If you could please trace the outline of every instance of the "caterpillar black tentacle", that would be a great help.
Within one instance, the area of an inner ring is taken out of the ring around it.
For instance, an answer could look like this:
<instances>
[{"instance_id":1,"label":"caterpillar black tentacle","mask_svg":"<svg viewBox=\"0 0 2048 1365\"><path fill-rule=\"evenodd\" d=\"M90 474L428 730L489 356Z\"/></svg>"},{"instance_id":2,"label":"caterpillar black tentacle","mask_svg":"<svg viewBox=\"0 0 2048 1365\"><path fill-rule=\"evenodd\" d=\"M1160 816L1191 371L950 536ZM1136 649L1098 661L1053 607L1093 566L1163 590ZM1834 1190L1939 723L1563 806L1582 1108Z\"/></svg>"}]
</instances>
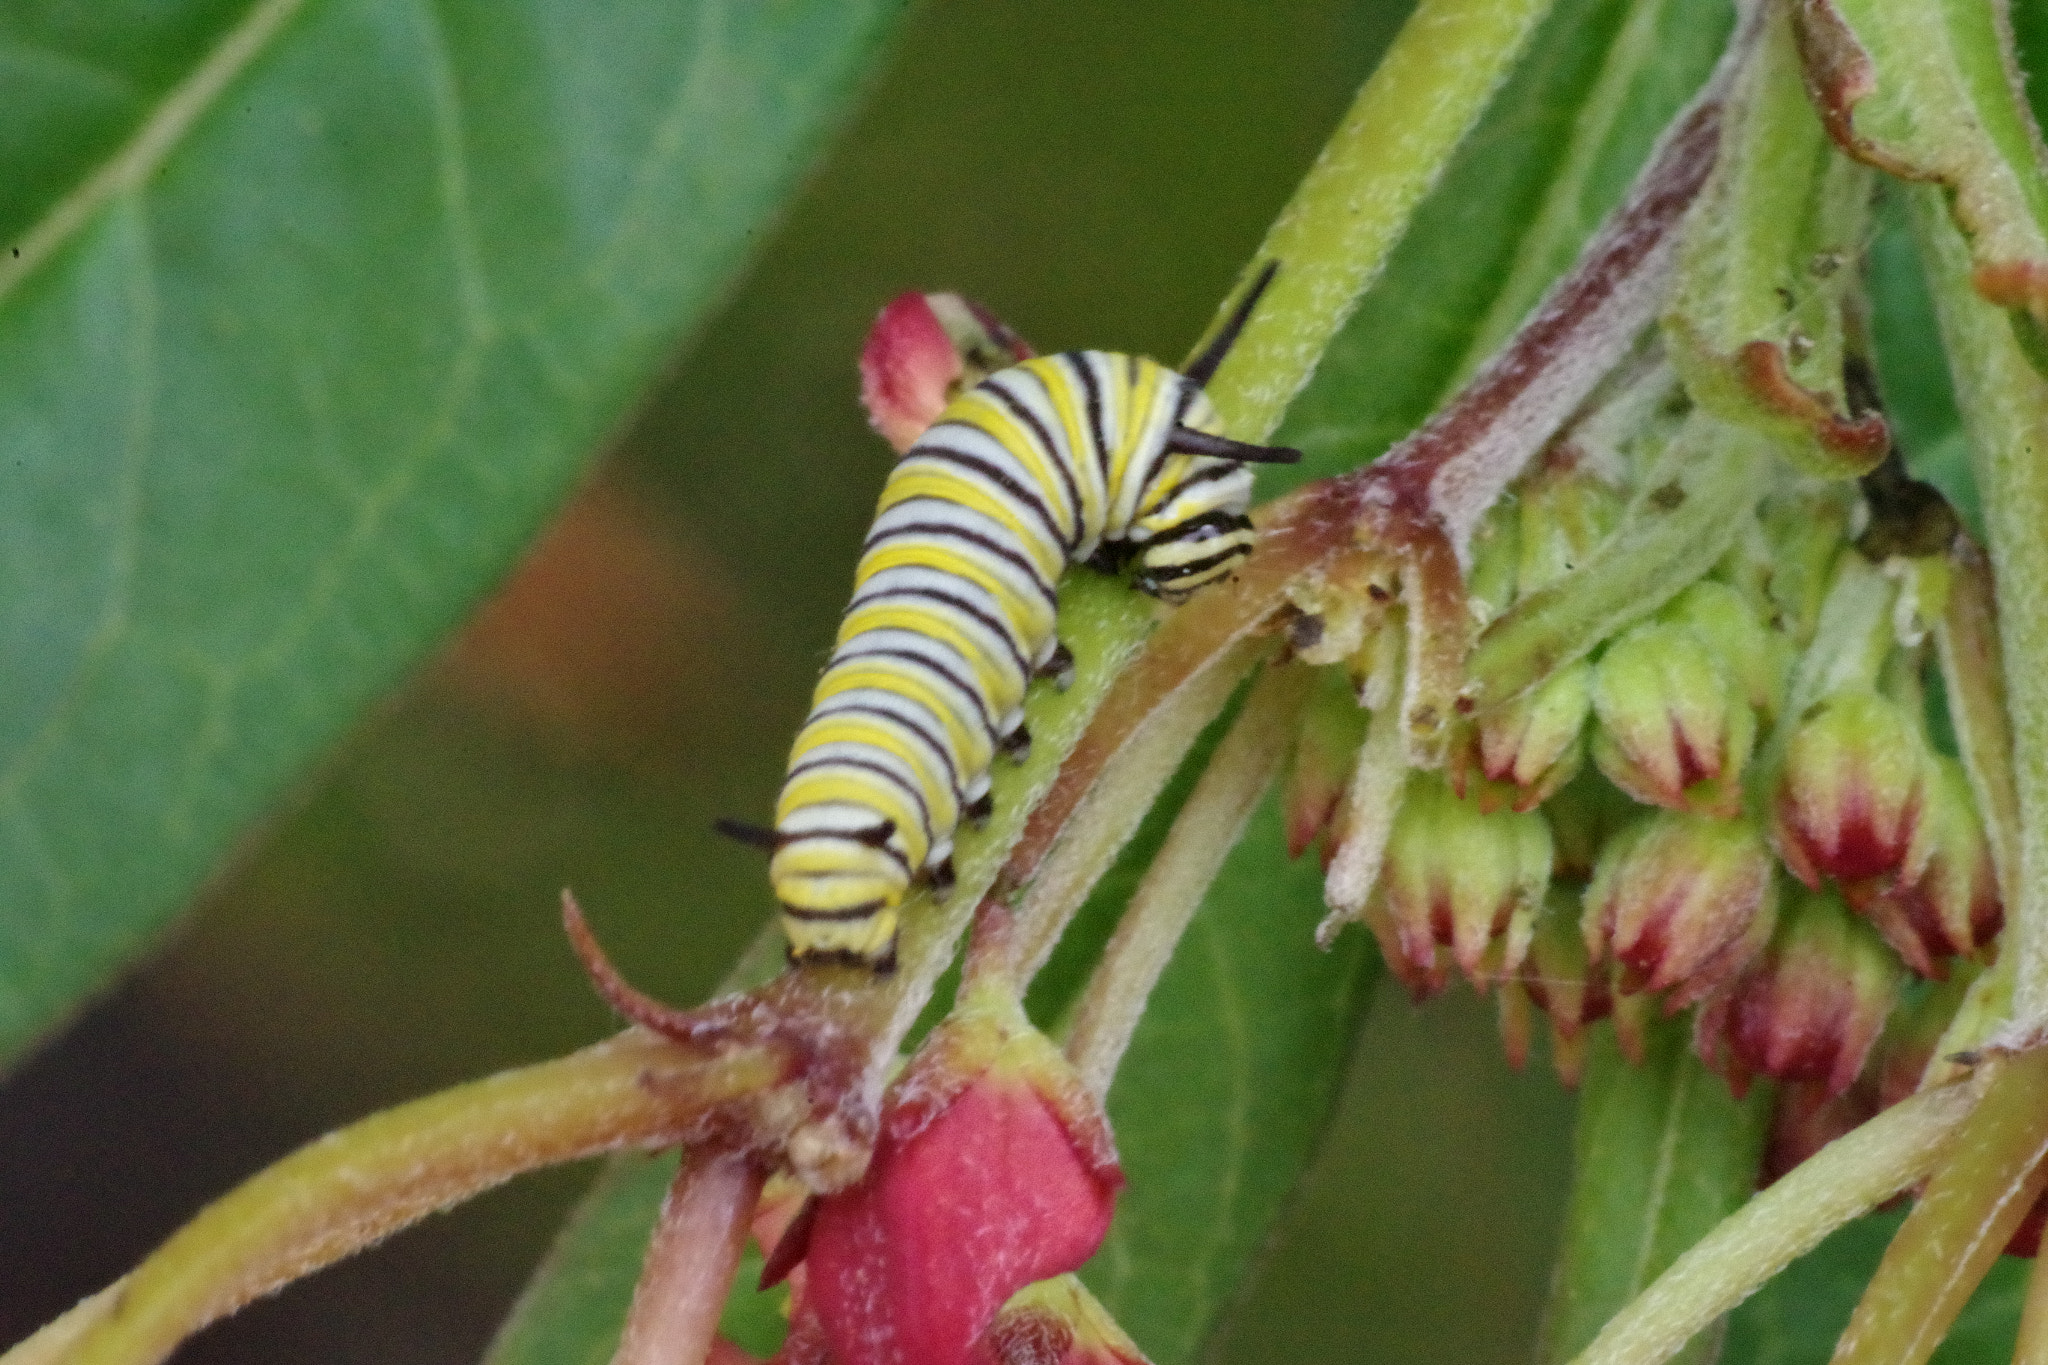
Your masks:
<instances>
[{"instance_id":1,"label":"caterpillar black tentacle","mask_svg":"<svg viewBox=\"0 0 2048 1365\"><path fill-rule=\"evenodd\" d=\"M900 903L914 883L950 890L954 835L962 819L979 822L993 812L989 769L998 752L1022 762L1030 747L1022 700L1034 677L1071 681L1074 658L1055 637L1055 587L1069 563L1135 565L1139 588L1174 603L1227 576L1252 549L1249 463L1297 460L1299 453L1232 441L1203 390L1274 274L1269 264L1187 375L1129 354L1083 351L1030 359L992 374L954 400L900 460L887 481L855 575L854 593L808 718L795 740L775 817L770 872L794 962L860 964L880 972L893 964ZM758 843L752 832L722 821L725 831Z\"/></svg>"}]
</instances>

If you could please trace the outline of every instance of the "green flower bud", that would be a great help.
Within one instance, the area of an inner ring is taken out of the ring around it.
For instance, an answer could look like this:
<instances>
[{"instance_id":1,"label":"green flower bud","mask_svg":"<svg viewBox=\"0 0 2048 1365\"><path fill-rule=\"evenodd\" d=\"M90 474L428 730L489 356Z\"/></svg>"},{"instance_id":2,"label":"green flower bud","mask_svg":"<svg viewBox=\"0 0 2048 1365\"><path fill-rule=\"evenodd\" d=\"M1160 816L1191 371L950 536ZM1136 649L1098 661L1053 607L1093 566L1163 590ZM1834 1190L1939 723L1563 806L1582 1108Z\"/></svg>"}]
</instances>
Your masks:
<instances>
[{"instance_id":1,"label":"green flower bud","mask_svg":"<svg viewBox=\"0 0 2048 1365\"><path fill-rule=\"evenodd\" d=\"M1591 701L1600 724L1593 741L1594 760L1611 781L1642 803L1730 817L1741 809L1740 777L1757 737L1755 713L1701 635L1686 626L1658 620L1636 627L1609 646L1595 672Z\"/></svg>"},{"instance_id":2,"label":"green flower bud","mask_svg":"<svg viewBox=\"0 0 2048 1365\"><path fill-rule=\"evenodd\" d=\"M1282 802L1289 855L1297 858L1330 823L1345 789L1364 738L1367 719L1348 674L1341 667L1320 670L1302 716L1301 727L1283 787Z\"/></svg>"},{"instance_id":3,"label":"green flower bud","mask_svg":"<svg viewBox=\"0 0 2048 1365\"><path fill-rule=\"evenodd\" d=\"M1519 812L1532 810L1551 796L1578 771L1583 759L1582 731L1590 708L1590 667L1582 661L1560 671L1507 704L1482 714L1471 727L1464 743L1454 748L1447 769L1452 788L1462 796L1472 795L1489 811L1507 807Z\"/></svg>"},{"instance_id":4,"label":"green flower bud","mask_svg":"<svg viewBox=\"0 0 2048 1365\"><path fill-rule=\"evenodd\" d=\"M1661 619L1691 628L1736 685L1739 694L1767 723L1783 710L1793 658L1790 642L1762 619L1753 603L1734 587L1712 580L1702 580L1687 588L1660 613Z\"/></svg>"},{"instance_id":5,"label":"green flower bud","mask_svg":"<svg viewBox=\"0 0 2048 1365\"><path fill-rule=\"evenodd\" d=\"M1788 742L1772 803L1773 838L1789 870L1814 889L1830 876L1847 884L1894 875L1904 866L1928 799L1929 776L1935 769L1920 726L1898 704L1869 687L1851 687L1832 694L1801 717Z\"/></svg>"}]
</instances>

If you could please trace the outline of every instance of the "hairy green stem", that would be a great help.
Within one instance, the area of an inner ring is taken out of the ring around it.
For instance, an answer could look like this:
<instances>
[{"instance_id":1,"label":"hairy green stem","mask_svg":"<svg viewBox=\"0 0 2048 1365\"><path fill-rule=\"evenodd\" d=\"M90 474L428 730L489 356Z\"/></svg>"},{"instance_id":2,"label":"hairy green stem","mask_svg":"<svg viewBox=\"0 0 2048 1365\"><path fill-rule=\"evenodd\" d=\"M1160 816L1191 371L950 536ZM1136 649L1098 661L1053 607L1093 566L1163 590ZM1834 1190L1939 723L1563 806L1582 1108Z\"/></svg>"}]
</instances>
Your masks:
<instances>
[{"instance_id":1,"label":"hairy green stem","mask_svg":"<svg viewBox=\"0 0 2048 1365\"><path fill-rule=\"evenodd\" d=\"M749 1234L749 1218L764 1186L764 1171L745 1155L722 1155L688 1162L678 1173L661 1209L613 1365L673 1365L702 1361L710 1351L733 1277Z\"/></svg>"},{"instance_id":2,"label":"hairy green stem","mask_svg":"<svg viewBox=\"0 0 2048 1365\"><path fill-rule=\"evenodd\" d=\"M1232 434L1255 442L1271 434L1366 288L1376 279L1418 205L1436 182L1553 0L1421 0L1267 235L1250 269L1274 259L1282 263L1268 298L1220 369L1209 391Z\"/></svg>"},{"instance_id":3,"label":"hairy green stem","mask_svg":"<svg viewBox=\"0 0 2048 1365\"><path fill-rule=\"evenodd\" d=\"M2005 669L2005 699L2011 725L2018 833L2017 874L2003 889L2006 899L2005 951L2017 954L2013 1023L2016 1036L2030 1037L2048 1026L2048 536L2048 384L2023 353L2006 312L1983 301L1972 288L1970 254L1935 188L1913 187L1906 190L1915 237L1926 268L1970 446L1973 472L1983 505L1998 602L1998 624Z\"/></svg>"},{"instance_id":4,"label":"hairy green stem","mask_svg":"<svg viewBox=\"0 0 2048 1365\"><path fill-rule=\"evenodd\" d=\"M525 1171L622 1148L668 1146L684 1140L715 1106L770 1089L787 1065L766 1049L745 1048L711 1059L635 1030L558 1060L495 1075L373 1115L303 1147L214 1202L159 1247L125 1280L106 1307L65 1350L48 1352L34 1336L0 1361L61 1360L77 1365L150 1365L165 1358L186 1336L261 1296L377 1241L420 1217L473 1196Z\"/></svg>"},{"instance_id":5,"label":"hairy green stem","mask_svg":"<svg viewBox=\"0 0 2048 1365\"><path fill-rule=\"evenodd\" d=\"M1834 1352L1835 1365L1924 1365L2048 1181L2042 1158L2048 1154L2048 1051L2038 1050L2019 1057L1994 1061L1983 1068L1993 1074L1981 1100L1960 1126L1946 1156L1885 1253Z\"/></svg>"}]
</instances>

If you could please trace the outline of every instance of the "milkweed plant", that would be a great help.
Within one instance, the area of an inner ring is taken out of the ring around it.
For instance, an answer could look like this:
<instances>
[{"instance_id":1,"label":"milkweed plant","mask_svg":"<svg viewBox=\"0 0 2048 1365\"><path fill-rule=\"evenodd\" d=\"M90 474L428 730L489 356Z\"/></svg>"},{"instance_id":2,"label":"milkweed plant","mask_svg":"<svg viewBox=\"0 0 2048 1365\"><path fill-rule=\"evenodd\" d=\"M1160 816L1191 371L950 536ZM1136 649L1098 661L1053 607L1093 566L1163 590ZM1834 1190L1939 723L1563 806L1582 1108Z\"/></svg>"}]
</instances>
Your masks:
<instances>
[{"instance_id":1,"label":"milkweed plant","mask_svg":"<svg viewBox=\"0 0 2048 1365\"><path fill-rule=\"evenodd\" d=\"M285 1158L209 1206L126 1276L11 1349L4 1365L142 1365L255 1298L518 1173L599 1153L680 1149L611 1356L620 1365L779 1360L794 1365L1139 1362L1151 1348L1091 1291L1087 1265L1139 1183L1106 1108L1156 983L1261 802L1277 790L1287 855L1321 867L1320 945L1371 943L1386 973L1419 1000L1463 982L1497 1002L1502 1046L1518 1065L1538 1053L1581 1095L1579 1162L1538 1355L1548 1365L1710 1360L1726 1315L1837 1228L1895 1199L1911 1206L1856 1304L1834 1358L1867 1365L1926 1361L1997 1257L2033 1255L2048 1194L2048 180L2004 1L1752 0L1684 91L1656 86L1667 6L1633 5L1563 158L1578 171L1544 204L1477 349L1431 416L1375 460L1346 462L1320 426L1370 374L1318 372L1458 148L1547 17L1543 0L1423 0L1246 266L1278 270L1207 390L1232 440L1299 444L1315 474L1256 509L1257 547L1232 577L1171 608L1089 568L1066 575L1058 615L1074 678L1031 692L1029 760L996 766L992 819L959 837L954 884L907 900L893 969L783 964L773 936L695 1009L653 1001L614 971L572 899L564 923L597 989L631 1025L599 1045L376 1113ZM881 313L861 359L869 417L900 451L965 387L1028 352L991 310L940 293L908 295ZM1875 338L1900 325L1870 249L1885 223L1918 259L1968 452L1936 469L1890 416ZM547 1356L545 1319L592 1288L573 1269L606 1229L603 1181L492 1349L500 1362ZM1625 1217L1649 1162L1679 1161L1696 1193L1646 1233ZM1625 1154L1630 1115L1693 1087L1676 1149ZM1097 925L1075 988L1048 1010L1030 988L1079 923ZM1669 118L1651 147L1616 148L1613 109L1658 88ZM2017 1326L2016 1362L2048 1362L2048 1281L2035 1276ZM1575 219L1595 165L1637 168L1597 226ZM729 1324L773 1284L772 1341ZM1141 873L1097 895L1111 867L1137 857ZM1270 934L1310 932L1276 912Z\"/></svg>"}]
</instances>

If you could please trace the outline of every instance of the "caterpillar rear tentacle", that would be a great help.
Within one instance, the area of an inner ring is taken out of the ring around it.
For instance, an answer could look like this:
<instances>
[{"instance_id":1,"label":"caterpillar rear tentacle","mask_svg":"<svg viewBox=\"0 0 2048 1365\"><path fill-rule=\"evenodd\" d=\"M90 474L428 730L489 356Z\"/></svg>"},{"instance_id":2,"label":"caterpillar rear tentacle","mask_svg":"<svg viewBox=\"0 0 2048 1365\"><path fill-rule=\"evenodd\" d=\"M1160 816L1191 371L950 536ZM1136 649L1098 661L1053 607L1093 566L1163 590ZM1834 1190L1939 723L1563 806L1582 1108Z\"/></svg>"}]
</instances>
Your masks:
<instances>
[{"instance_id":1,"label":"caterpillar rear tentacle","mask_svg":"<svg viewBox=\"0 0 2048 1365\"><path fill-rule=\"evenodd\" d=\"M1055 635L1055 587L1070 563L1136 567L1136 586L1171 603L1226 577L1252 549L1250 462L1287 462L1299 453L1231 441L1197 380L1131 354L1084 351L1031 359L997 372L958 396L904 455L886 483L856 571L853 595L807 720L797 735L775 816L770 875L795 963L856 963L883 972L893 963L899 907L913 884L945 896L953 884L952 841L962 819L978 824L992 813L990 766L997 753L1022 763L1031 741L1021 716L1025 690L1036 677L1071 683L1075 659ZM1193 371L1206 381L1273 274L1269 266Z\"/></svg>"}]
</instances>

